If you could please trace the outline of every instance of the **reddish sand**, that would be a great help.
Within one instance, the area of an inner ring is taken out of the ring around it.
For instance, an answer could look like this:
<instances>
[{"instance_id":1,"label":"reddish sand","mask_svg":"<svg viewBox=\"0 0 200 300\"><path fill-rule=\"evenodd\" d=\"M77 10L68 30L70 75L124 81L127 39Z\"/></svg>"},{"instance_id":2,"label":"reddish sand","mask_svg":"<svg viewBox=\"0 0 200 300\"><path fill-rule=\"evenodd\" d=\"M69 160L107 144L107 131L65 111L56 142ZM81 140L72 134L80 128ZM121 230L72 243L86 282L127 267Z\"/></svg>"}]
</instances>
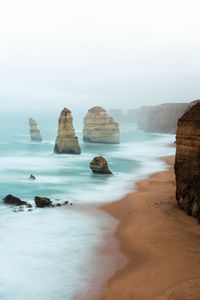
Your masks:
<instances>
[{"instance_id":1,"label":"reddish sand","mask_svg":"<svg viewBox=\"0 0 200 300\"><path fill-rule=\"evenodd\" d=\"M174 161L174 157L169 157L164 160L170 165L169 170L151 175L149 178L138 182L136 186L137 191L124 197L122 200L102 206L104 210L120 221L115 236L119 240L121 251L129 258L129 262L124 269L118 271L110 281L107 293L103 298L105 300L164 300L168 299L173 300L200 300L200 226L195 218L187 216L185 212L179 209L175 199L175 184L173 168Z\"/></svg>"}]
</instances>

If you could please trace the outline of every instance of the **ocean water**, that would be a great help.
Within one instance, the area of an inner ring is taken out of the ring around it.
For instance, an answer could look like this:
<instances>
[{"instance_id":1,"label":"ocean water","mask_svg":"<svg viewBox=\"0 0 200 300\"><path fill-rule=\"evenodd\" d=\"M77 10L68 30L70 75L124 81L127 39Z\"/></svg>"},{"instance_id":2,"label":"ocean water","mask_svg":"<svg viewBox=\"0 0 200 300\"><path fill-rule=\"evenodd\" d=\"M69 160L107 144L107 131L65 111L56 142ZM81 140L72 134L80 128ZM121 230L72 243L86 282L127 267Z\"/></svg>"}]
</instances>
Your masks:
<instances>
[{"instance_id":1,"label":"ocean water","mask_svg":"<svg viewBox=\"0 0 200 300\"><path fill-rule=\"evenodd\" d=\"M105 282L108 277L112 276L115 269L124 258L120 253L111 256L109 250L103 257L98 254L105 240L105 236L110 236L109 242L114 248L118 248L118 244L111 235L118 223L112 218L96 208L101 204L119 199L125 194L133 190L135 181L155 172L166 169L166 165L158 157L174 154L174 148L168 145L176 140L174 135L147 133L138 130L135 124L124 124L120 125L121 135L121 141L120 145L86 144L82 142L82 116L74 120L74 124L81 146L82 152L81 156L67 155L57 155L53 153L53 148L57 130L57 116L32 116L37 119L43 138L43 143L34 143L29 140L28 116L23 114L17 118L10 116L1 116L0 121L1 128L0 135L0 200L8 194L12 194L31 203L36 195L48 197L55 201L71 201L73 205L22 212L14 212L12 207L0 204L0 300L25 300L30 299L51 300L90 299L90 290L95 288L101 290L104 282L98 279L104 276ZM93 175L88 167L92 157L103 155L107 160L114 176ZM30 174L36 175L37 181L28 180Z\"/></svg>"}]
</instances>

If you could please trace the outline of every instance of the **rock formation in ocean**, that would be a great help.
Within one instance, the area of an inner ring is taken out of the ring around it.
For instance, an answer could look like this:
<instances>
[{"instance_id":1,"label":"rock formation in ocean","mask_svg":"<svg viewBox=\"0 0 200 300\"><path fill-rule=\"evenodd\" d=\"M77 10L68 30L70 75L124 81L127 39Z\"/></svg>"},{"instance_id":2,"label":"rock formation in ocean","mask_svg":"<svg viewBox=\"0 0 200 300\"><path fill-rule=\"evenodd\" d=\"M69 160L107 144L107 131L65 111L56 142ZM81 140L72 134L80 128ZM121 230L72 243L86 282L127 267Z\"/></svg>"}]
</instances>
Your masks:
<instances>
[{"instance_id":1,"label":"rock formation in ocean","mask_svg":"<svg viewBox=\"0 0 200 300\"><path fill-rule=\"evenodd\" d=\"M36 121L34 119L30 118L29 119L30 130L31 140L34 141L42 141L42 137L40 131L41 130L38 130Z\"/></svg>"},{"instance_id":2,"label":"rock formation in ocean","mask_svg":"<svg viewBox=\"0 0 200 300\"><path fill-rule=\"evenodd\" d=\"M188 214L196 217L200 220L200 101L195 104L190 106L191 107L178 121L177 131L176 138L176 155L175 164L176 186L176 198L181 208L187 211Z\"/></svg>"},{"instance_id":3,"label":"rock formation in ocean","mask_svg":"<svg viewBox=\"0 0 200 300\"><path fill-rule=\"evenodd\" d=\"M99 157L95 157L90 164L90 169L91 169L93 173L104 174L112 174L112 173L109 169L108 164L104 157L100 156Z\"/></svg>"},{"instance_id":4,"label":"rock formation in ocean","mask_svg":"<svg viewBox=\"0 0 200 300\"><path fill-rule=\"evenodd\" d=\"M85 118L84 119L83 140L84 142L93 143L101 143L114 144L118 144L120 141L120 132L119 127L117 122L115 122L113 118L109 116L106 110L101 107L97 106L88 110L88 112Z\"/></svg>"},{"instance_id":5,"label":"rock formation in ocean","mask_svg":"<svg viewBox=\"0 0 200 300\"><path fill-rule=\"evenodd\" d=\"M148 132L169 133L176 133L177 123L178 120L183 114L186 110L188 106L188 103L165 103L167 104L163 104L154 106L149 106L143 107L139 110L138 121L138 127L143 130Z\"/></svg>"},{"instance_id":6,"label":"rock formation in ocean","mask_svg":"<svg viewBox=\"0 0 200 300\"><path fill-rule=\"evenodd\" d=\"M75 131L73 127L73 119L71 113L71 111L66 108L64 108L61 113L59 118L58 131L58 135L55 143L54 152L60 154L79 154L81 153L81 149L79 144L78 139L75 135Z\"/></svg>"},{"instance_id":7,"label":"rock formation in ocean","mask_svg":"<svg viewBox=\"0 0 200 300\"><path fill-rule=\"evenodd\" d=\"M29 177L30 180L36 180L36 177L35 176L31 174Z\"/></svg>"},{"instance_id":8,"label":"rock formation in ocean","mask_svg":"<svg viewBox=\"0 0 200 300\"><path fill-rule=\"evenodd\" d=\"M20 199L10 194L8 195L4 198L2 200L4 204L13 205L19 206L23 205L27 205L27 202L23 201Z\"/></svg>"},{"instance_id":9,"label":"rock formation in ocean","mask_svg":"<svg viewBox=\"0 0 200 300\"><path fill-rule=\"evenodd\" d=\"M45 207L49 207L52 206L52 202L49 198L41 197L36 196L35 199L36 208L37 207L41 208Z\"/></svg>"}]
</instances>

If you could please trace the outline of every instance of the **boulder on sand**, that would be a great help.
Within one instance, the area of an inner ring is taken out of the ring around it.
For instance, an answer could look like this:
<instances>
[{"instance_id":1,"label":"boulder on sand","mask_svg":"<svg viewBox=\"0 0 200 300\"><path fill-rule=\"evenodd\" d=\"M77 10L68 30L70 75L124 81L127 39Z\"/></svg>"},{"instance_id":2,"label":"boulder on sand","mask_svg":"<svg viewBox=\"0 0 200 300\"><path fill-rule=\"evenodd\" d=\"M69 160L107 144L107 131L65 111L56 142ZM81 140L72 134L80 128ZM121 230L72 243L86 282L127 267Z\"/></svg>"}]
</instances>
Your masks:
<instances>
[{"instance_id":1,"label":"boulder on sand","mask_svg":"<svg viewBox=\"0 0 200 300\"><path fill-rule=\"evenodd\" d=\"M99 157L95 157L90 164L90 169L91 169L93 173L102 174L112 174L112 173L109 169L108 164L104 157L100 156Z\"/></svg>"}]
</instances>

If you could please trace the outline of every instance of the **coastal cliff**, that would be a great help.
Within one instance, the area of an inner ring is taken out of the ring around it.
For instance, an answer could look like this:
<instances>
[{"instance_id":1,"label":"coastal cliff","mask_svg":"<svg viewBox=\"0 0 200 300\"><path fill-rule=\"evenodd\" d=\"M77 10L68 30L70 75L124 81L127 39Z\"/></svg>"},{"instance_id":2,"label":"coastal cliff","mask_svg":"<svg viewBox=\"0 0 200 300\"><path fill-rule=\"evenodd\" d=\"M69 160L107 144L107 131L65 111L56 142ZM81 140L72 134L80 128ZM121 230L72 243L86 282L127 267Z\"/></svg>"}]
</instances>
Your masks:
<instances>
[{"instance_id":1,"label":"coastal cliff","mask_svg":"<svg viewBox=\"0 0 200 300\"><path fill-rule=\"evenodd\" d=\"M120 133L118 123L114 121L114 119L108 115L107 111L101 107L97 106L88 110L88 112L85 118L84 119L83 140L84 142L93 143L100 143L115 144L119 143L120 139Z\"/></svg>"},{"instance_id":2,"label":"coastal cliff","mask_svg":"<svg viewBox=\"0 0 200 300\"><path fill-rule=\"evenodd\" d=\"M165 103L167 104L163 104L154 106L149 106L143 107L139 110L138 123L138 127L143 130L148 132L169 133L176 133L177 123L178 120L186 110L188 106L188 103Z\"/></svg>"},{"instance_id":3,"label":"coastal cliff","mask_svg":"<svg viewBox=\"0 0 200 300\"><path fill-rule=\"evenodd\" d=\"M37 127L37 123L34 119L30 118L29 117L30 132L31 140L34 141L42 141L42 137L40 131L40 129L39 131Z\"/></svg>"},{"instance_id":4,"label":"coastal cliff","mask_svg":"<svg viewBox=\"0 0 200 300\"><path fill-rule=\"evenodd\" d=\"M80 154L81 152L80 146L78 140L78 139L75 135L75 131L73 127L73 119L71 113L71 111L66 108L64 108L61 113L59 118L58 131L58 135L55 143L54 152L60 154Z\"/></svg>"},{"instance_id":5,"label":"coastal cliff","mask_svg":"<svg viewBox=\"0 0 200 300\"><path fill-rule=\"evenodd\" d=\"M176 186L176 196L178 203L182 209L186 210L188 214L196 217L200 220L200 103L198 102L189 106L191 107L178 121L177 131L176 138L176 155L175 164Z\"/></svg>"}]
</instances>

